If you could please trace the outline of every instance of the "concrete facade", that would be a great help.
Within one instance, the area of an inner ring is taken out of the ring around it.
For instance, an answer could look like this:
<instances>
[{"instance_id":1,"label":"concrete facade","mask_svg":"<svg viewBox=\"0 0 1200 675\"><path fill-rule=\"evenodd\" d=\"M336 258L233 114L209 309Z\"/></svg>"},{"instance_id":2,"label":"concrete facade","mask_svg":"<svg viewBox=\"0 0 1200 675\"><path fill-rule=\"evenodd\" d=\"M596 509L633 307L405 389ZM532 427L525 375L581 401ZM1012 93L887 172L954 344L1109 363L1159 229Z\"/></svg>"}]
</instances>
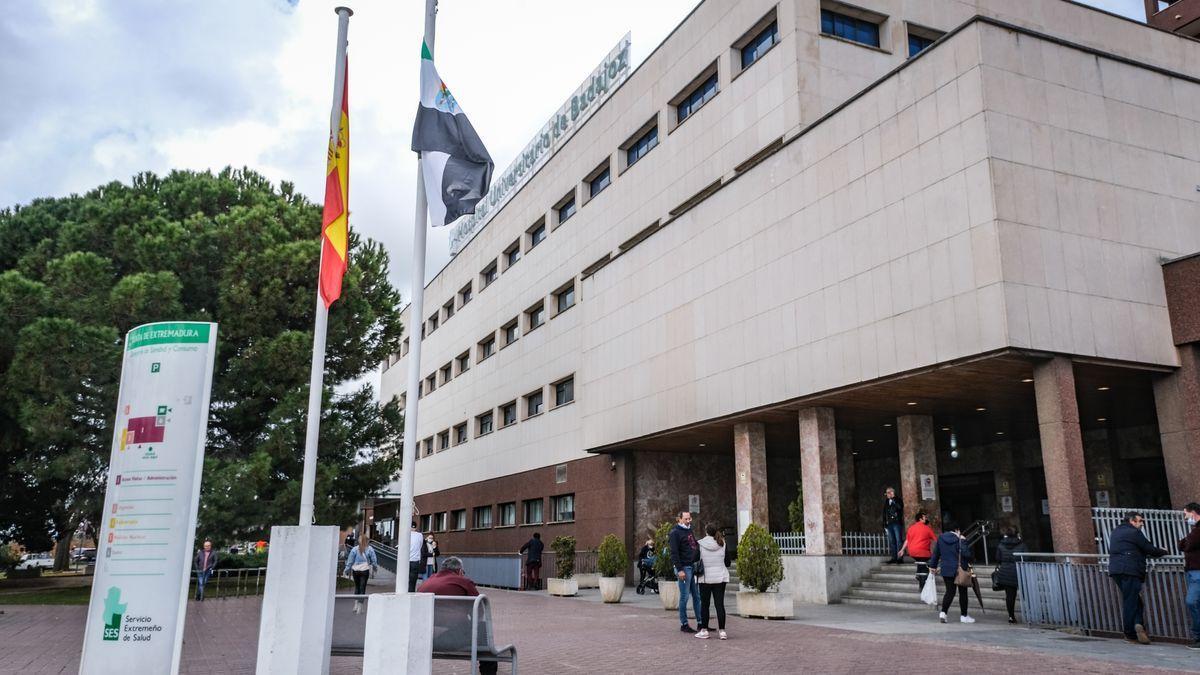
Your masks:
<instances>
[{"instance_id":1,"label":"concrete facade","mask_svg":"<svg viewBox=\"0 0 1200 675\"><path fill-rule=\"evenodd\" d=\"M1165 446L1183 436L1131 431L1156 425L1152 384L1179 369L1160 262L1200 250L1200 198L1193 185L1200 170L1200 43L1062 0L875 0L848 5L817 0L718 2L703 2L426 288L426 307L455 307L405 324L426 330L423 370L437 385L421 402L416 483L421 511L458 508L439 497L457 490L464 507L480 485L504 485L510 502L525 499L519 475L599 455L629 461L632 498L605 505L608 530L634 538L700 494L702 514L733 528L744 497L756 513L761 485L772 528L783 524L806 446L796 416L809 407L832 410L813 481L804 473L806 520L830 527L823 553L840 551L840 523L850 511L864 531L874 531L883 485L894 484L908 497L920 472L934 466L940 503L965 519L1004 518L1062 547L1087 545L1079 510L1090 506L1100 476L1115 484L1113 462L1141 462L1157 487ZM878 25L878 48L822 33L822 11L833 11ZM738 47L774 21L778 43L743 70ZM679 100L715 71L719 92L680 123ZM400 395L407 366L403 352L384 365L382 396ZM656 124L659 145L630 167L623 147ZM613 184L592 197L586 179L607 162ZM1043 403L1044 376L1080 389ZM922 417L920 436L897 437L903 415ZM743 456L770 474L742 486ZM763 463L746 434L753 424L764 424ZM943 37L910 59L910 36ZM578 212L562 223L557 208L571 194ZM1097 444L1084 444L1085 432L1107 440L1108 466ZM1071 481L1065 496L1052 484L1061 470ZM508 403L517 405L517 422L500 425ZM556 401L564 379L570 378L571 400ZM480 432L479 416L491 413L494 431ZM580 532L580 548L593 548L600 538ZM540 394L545 407L532 413L527 401ZM1117 447L1116 439L1137 437L1134 448ZM485 272L495 263L499 277L485 285ZM1054 409L1053 430L1040 422ZM999 442L1006 453L982 454ZM453 440L465 423L467 442Z\"/></svg>"}]
</instances>

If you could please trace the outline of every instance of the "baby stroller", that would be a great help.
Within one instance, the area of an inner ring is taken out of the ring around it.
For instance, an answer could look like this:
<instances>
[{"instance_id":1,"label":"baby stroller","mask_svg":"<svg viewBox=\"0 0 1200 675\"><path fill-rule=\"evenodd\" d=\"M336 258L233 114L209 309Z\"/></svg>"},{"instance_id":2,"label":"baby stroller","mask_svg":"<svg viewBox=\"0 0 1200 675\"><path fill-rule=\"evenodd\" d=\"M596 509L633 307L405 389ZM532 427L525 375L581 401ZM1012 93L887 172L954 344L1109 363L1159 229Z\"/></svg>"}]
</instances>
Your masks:
<instances>
[{"instance_id":1,"label":"baby stroller","mask_svg":"<svg viewBox=\"0 0 1200 675\"><path fill-rule=\"evenodd\" d=\"M636 587L636 594L645 594L648 589L656 594L659 593L659 588L658 583L654 569L655 556L650 555L638 561L639 581Z\"/></svg>"}]
</instances>

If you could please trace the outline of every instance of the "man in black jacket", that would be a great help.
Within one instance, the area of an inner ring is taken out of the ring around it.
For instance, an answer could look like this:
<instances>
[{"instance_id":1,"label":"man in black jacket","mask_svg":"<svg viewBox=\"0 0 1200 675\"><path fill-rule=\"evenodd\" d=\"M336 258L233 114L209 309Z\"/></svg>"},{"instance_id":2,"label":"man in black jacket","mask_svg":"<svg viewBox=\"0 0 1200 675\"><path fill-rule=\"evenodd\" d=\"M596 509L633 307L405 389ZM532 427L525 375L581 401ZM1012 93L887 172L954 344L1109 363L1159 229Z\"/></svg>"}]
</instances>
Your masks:
<instances>
[{"instance_id":1,"label":"man in black jacket","mask_svg":"<svg viewBox=\"0 0 1200 675\"><path fill-rule=\"evenodd\" d=\"M899 564L903 561L897 556L902 545L904 510L902 501L896 494L894 488L886 487L882 513L882 523L888 540L888 544L891 557L887 564Z\"/></svg>"},{"instance_id":2,"label":"man in black jacket","mask_svg":"<svg viewBox=\"0 0 1200 675\"><path fill-rule=\"evenodd\" d=\"M1184 554L1187 585L1186 605L1190 615L1192 627L1192 641L1189 645L1189 649L1200 650L1200 504L1192 502L1184 506L1185 516L1190 526L1189 534L1179 542L1179 548Z\"/></svg>"},{"instance_id":3,"label":"man in black jacket","mask_svg":"<svg viewBox=\"0 0 1200 675\"><path fill-rule=\"evenodd\" d=\"M684 510L677 515L677 524L669 533L668 544L671 561L677 576L679 591L678 610L682 633L695 633L688 623L687 606L689 595L692 600L694 617L700 618L700 598L698 585L694 573L694 566L699 559L699 546L691 527L691 513Z\"/></svg>"},{"instance_id":4,"label":"man in black jacket","mask_svg":"<svg viewBox=\"0 0 1200 675\"><path fill-rule=\"evenodd\" d=\"M1146 573L1146 557L1155 558L1165 556L1167 551L1156 547L1145 537L1141 530L1144 524L1143 515L1132 511L1126 514L1124 522L1112 531L1109 541L1109 573L1120 590L1122 599L1123 631L1127 641L1146 645L1151 643L1144 625L1145 624L1141 592Z\"/></svg>"},{"instance_id":5,"label":"man in black jacket","mask_svg":"<svg viewBox=\"0 0 1200 675\"><path fill-rule=\"evenodd\" d=\"M530 540L519 549L519 553L527 553L526 568L526 590L540 590L540 572L542 561L542 555L544 548L544 544L541 540L540 533L535 532Z\"/></svg>"}]
</instances>

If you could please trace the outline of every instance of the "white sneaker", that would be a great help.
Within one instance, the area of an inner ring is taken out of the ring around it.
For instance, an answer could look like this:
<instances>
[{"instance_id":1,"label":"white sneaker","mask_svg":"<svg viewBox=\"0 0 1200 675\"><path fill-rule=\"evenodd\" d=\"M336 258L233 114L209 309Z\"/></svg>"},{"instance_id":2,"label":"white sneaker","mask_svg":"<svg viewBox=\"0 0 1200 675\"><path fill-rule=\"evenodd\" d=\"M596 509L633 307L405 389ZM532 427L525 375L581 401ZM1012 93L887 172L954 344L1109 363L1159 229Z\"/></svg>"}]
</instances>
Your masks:
<instances>
[{"instance_id":1,"label":"white sneaker","mask_svg":"<svg viewBox=\"0 0 1200 675\"><path fill-rule=\"evenodd\" d=\"M694 636L695 638L702 639L707 639L710 637L707 629L701 628Z\"/></svg>"},{"instance_id":2,"label":"white sneaker","mask_svg":"<svg viewBox=\"0 0 1200 675\"><path fill-rule=\"evenodd\" d=\"M968 615L960 616L960 622L968 624L975 623L976 620L972 617Z\"/></svg>"},{"instance_id":3,"label":"white sneaker","mask_svg":"<svg viewBox=\"0 0 1200 675\"><path fill-rule=\"evenodd\" d=\"M941 623L947 623L947 616L945 612L939 612L939 619Z\"/></svg>"},{"instance_id":4,"label":"white sneaker","mask_svg":"<svg viewBox=\"0 0 1200 675\"><path fill-rule=\"evenodd\" d=\"M720 640L726 640L727 636L726 631L722 629L721 631L720 629L718 634Z\"/></svg>"}]
</instances>

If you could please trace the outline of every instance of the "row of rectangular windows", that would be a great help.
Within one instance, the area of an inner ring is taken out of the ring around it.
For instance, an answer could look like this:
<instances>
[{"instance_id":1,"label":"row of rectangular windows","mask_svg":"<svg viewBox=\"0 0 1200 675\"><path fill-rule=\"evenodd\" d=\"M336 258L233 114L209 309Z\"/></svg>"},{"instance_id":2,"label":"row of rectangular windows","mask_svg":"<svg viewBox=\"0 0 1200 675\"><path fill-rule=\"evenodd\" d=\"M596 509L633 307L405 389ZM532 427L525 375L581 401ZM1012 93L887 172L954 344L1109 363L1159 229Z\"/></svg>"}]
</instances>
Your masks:
<instances>
[{"instance_id":1,"label":"row of rectangular windows","mask_svg":"<svg viewBox=\"0 0 1200 675\"><path fill-rule=\"evenodd\" d=\"M881 37L887 32L883 29L889 17L876 12L842 4L833 0L825 0L822 4L821 15L821 34L879 49L884 49ZM906 23L908 57L913 57L933 44L945 32Z\"/></svg>"},{"instance_id":2,"label":"row of rectangular windows","mask_svg":"<svg viewBox=\"0 0 1200 675\"><path fill-rule=\"evenodd\" d=\"M888 17L873 11L842 4L834 0L823 0L820 16L822 34L881 49L881 36ZM774 9L732 46L739 57L740 73L758 61L781 40ZM715 61L682 92L672 99L675 126L691 117L720 91L718 74ZM499 261L491 260L479 274L480 291L494 282L501 271L506 271L547 237L547 227L544 216L527 229L525 235L505 248ZM635 164L659 144L657 114L655 119L637 131L621 148L625 154L625 169ZM421 336L431 333L472 299L474 286L472 281L465 286L426 321L422 322ZM945 32L906 23L909 57L914 56L934 43ZM590 198L596 197L612 183L611 158L607 158L583 180ZM568 220L579 211L575 188L551 209L557 226ZM408 353L407 338L401 346L400 358Z\"/></svg>"},{"instance_id":3,"label":"row of rectangular windows","mask_svg":"<svg viewBox=\"0 0 1200 675\"><path fill-rule=\"evenodd\" d=\"M517 525L517 501L511 501L493 505L476 506L472 508L471 530L490 529L494 527L511 527ZM467 508L462 508L430 514L425 514L420 517L420 531L425 532L467 531ZM574 493L550 496L550 523L566 523L574 520ZM547 523L544 519L544 500L541 498L522 500L522 525L541 525Z\"/></svg>"},{"instance_id":4,"label":"row of rectangular windows","mask_svg":"<svg viewBox=\"0 0 1200 675\"><path fill-rule=\"evenodd\" d=\"M468 349L433 373L425 377L419 384L419 395L423 397L469 371L471 366L471 350ZM550 318L554 318L576 305L576 281L572 280L552 293L553 303L551 307L554 311ZM526 335L546 323L546 305L544 297L523 312L524 321L523 330ZM500 327L504 339L499 348L502 349L516 342L522 334L522 326L521 317L515 317ZM477 342L476 349L475 363L480 363L495 354L497 350L496 330Z\"/></svg>"},{"instance_id":5,"label":"row of rectangular windows","mask_svg":"<svg viewBox=\"0 0 1200 675\"><path fill-rule=\"evenodd\" d=\"M479 275L479 290L486 288L497 279L499 274L506 271L547 237L546 217L542 217L529 228L522 239L517 239L504 249L499 260L490 260ZM759 24L767 23L743 37L735 46L740 55L741 70L745 69L762 58L770 48L779 43L778 27L773 11ZM696 112L718 93L717 71L712 67L712 73L698 84L690 86L673 100L676 124L681 123ZM624 169L634 165L659 144L659 128L656 120L637 131L621 148L624 152ZM473 298L474 282L469 282L428 319L422 322L421 339L436 330ZM583 180L589 199L594 198L613 183L609 157ZM566 222L578 212L579 205L575 188L557 202L552 209L556 227ZM407 354L408 348L406 339L401 348L400 358Z\"/></svg>"},{"instance_id":6,"label":"row of rectangular windows","mask_svg":"<svg viewBox=\"0 0 1200 675\"><path fill-rule=\"evenodd\" d=\"M499 428L504 429L516 425L518 421L518 400L514 399L493 409L476 416L474 422L474 437L478 438L496 431L496 419L500 420ZM446 429L422 441L419 448L418 457L424 457L466 443L469 439L468 421L464 421L450 429ZM520 400L524 405L524 414L521 420L528 420L545 412L545 402L544 387L523 396ZM574 381L572 375L553 383L554 399L553 410L574 402Z\"/></svg>"}]
</instances>

